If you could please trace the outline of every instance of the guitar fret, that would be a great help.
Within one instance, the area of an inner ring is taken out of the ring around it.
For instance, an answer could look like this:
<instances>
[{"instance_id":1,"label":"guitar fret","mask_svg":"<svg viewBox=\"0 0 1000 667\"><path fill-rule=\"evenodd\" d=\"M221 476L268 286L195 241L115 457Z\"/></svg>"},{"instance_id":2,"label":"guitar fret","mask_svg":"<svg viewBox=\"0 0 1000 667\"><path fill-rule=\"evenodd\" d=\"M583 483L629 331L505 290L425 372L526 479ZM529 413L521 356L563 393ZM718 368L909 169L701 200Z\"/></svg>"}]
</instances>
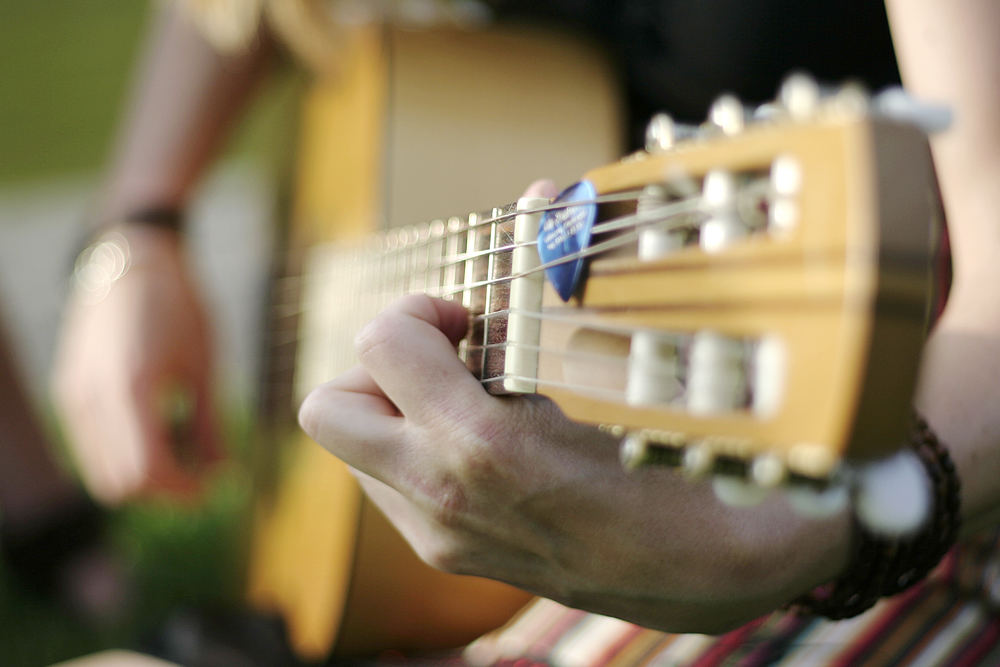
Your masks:
<instances>
[{"instance_id":1,"label":"guitar fret","mask_svg":"<svg viewBox=\"0 0 1000 667\"><path fill-rule=\"evenodd\" d=\"M487 313L504 313L509 306L510 284L505 279L510 277L512 272L512 250L497 251L498 248L508 248L513 246L514 232L514 219L508 217L492 224L491 247L494 251L490 255L488 298L488 306ZM507 316L494 315L486 319L486 327L482 379L495 378L504 374L506 351L504 346L507 336ZM486 385L488 391L492 393L503 393L503 383L493 382ZM497 219L512 211L513 207L493 209L492 218Z\"/></svg>"},{"instance_id":2,"label":"guitar fret","mask_svg":"<svg viewBox=\"0 0 1000 667\"><path fill-rule=\"evenodd\" d=\"M422 255L423 245L421 241L422 237L422 232L420 227L412 227L407 230L406 240L407 246L407 251L408 293L421 293L425 292L425 277L426 267L422 261Z\"/></svg>"},{"instance_id":3,"label":"guitar fret","mask_svg":"<svg viewBox=\"0 0 1000 667\"><path fill-rule=\"evenodd\" d=\"M469 216L466 249L466 254L472 258L465 260L465 276L468 285L481 285L463 289L463 304L472 315L484 314L488 306L489 286L485 284L489 273L490 255L478 253L490 249L493 235L492 230L493 225L478 225L481 215L474 213ZM472 319L467 338L473 345L480 346L486 342L486 327L482 319ZM466 365L476 377L482 377L485 355L480 347L477 354L466 354Z\"/></svg>"},{"instance_id":4,"label":"guitar fret","mask_svg":"<svg viewBox=\"0 0 1000 667\"><path fill-rule=\"evenodd\" d=\"M465 280L465 263L456 260L463 253L465 235L462 231L467 230L466 222L457 217L451 217L448 222L448 233L444 260L445 266L445 276L442 287L443 291L448 293L464 284ZM468 344L466 339L462 339L458 346L458 356L464 362L468 359ZM456 298L453 293L448 298Z\"/></svg>"},{"instance_id":5,"label":"guitar fret","mask_svg":"<svg viewBox=\"0 0 1000 667\"><path fill-rule=\"evenodd\" d=\"M413 237L413 243L411 251L412 256L413 280L411 284L413 291L424 293L428 292L428 254L427 254L430 230L429 224L425 224L415 229Z\"/></svg>"},{"instance_id":6,"label":"guitar fret","mask_svg":"<svg viewBox=\"0 0 1000 667\"><path fill-rule=\"evenodd\" d=\"M374 286L373 302L375 309L381 309L384 303L386 288L388 265L388 250L386 246L380 243L376 250L376 255L374 259L374 276L371 284ZM385 239L379 239L384 243Z\"/></svg>"},{"instance_id":7,"label":"guitar fret","mask_svg":"<svg viewBox=\"0 0 1000 667\"><path fill-rule=\"evenodd\" d=\"M464 273L465 263L454 260L461 254L463 237L461 233L464 224L459 218L453 217L448 221L448 235L443 260L445 264L442 285L442 290L446 292L464 284Z\"/></svg>"},{"instance_id":8,"label":"guitar fret","mask_svg":"<svg viewBox=\"0 0 1000 667\"><path fill-rule=\"evenodd\" d=\"M444 275L442 264L446 252L445 233L444 221L436 220L429 225L429 238L426 250L426 262L427 266L426 287L428 293L436 295L440 293L443 285Z\"/></svg>"},{"instance_id":9,"label":"guitar fret","mask_svg":"<svg viewBox=\"0 0 1000 667\"><path fill-rule=\"evenodd\" d=\"M488 227L489 233L489 253L486 258L486 271L484 276L486 283L483 296L483 313L489 312L494 290L494 286L491 282L493 275L496 242L497 222L491 222ZM472 340L482 345L477 376L481 378L486 377L487 368L486 363L491 321L484 318L482 336ZM497 209L493 209L487 217L491 219L496 218Z\"/></svg>"},{"instance_id":10,"label":"guitar fret","mask_svg":"<svg viewBox=\"0 0 1000 667\"><path fill-rule=\"evenodd\" d=\"M514 220L514 248L511 254L511 275L521 276L510 282L508 299L507 340L514 348L506 351L504 361L504 381L490 383L493 393L499 393L500 384L506 392L533 392L537 389L538 365L538 347L540 343L540 322L538 318L525 315L521 313L536 313L541 311L544 275L535 269L541 264L537 251L527 243L537 238L541 215L537 213L519 213ZM548 202L543 198L523 198L515 204L518 211L531 210Z\"/></svg>"},{"instance_id":11,"label":"guitar fret","mask_svg":"<svg viewBox=\"0 0 1000 667\"><path fill-rule=\"evenodd\" d=\"M395 274L393 284L393 289L390 298L394 299L406 293L408 289L408 256L406 246L406 234L404 229L398 229L395 233L396 245L394 267Z\"/></svg>"},{"instance_id":12,"label":"guitar fret","mask_svg":"<svg viewBox=\"0 0 1000 667\"><path fill-rule=\"evenodd\" d=\"M405 228L399 232L401 237L402 273L402 295L416 291L415 262L412 233L412 229Z\"/></svg>"}]
</instances>

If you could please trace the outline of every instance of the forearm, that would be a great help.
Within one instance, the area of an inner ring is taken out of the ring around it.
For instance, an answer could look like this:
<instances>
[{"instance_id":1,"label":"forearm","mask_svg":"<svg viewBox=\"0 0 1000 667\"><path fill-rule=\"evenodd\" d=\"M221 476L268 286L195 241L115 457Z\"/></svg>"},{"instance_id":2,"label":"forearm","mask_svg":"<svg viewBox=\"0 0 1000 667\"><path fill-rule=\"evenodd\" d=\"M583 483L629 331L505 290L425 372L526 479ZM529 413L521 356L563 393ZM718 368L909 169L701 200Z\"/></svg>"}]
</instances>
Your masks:
<instances>
[{"instance_id":1,"label":"forearm","mask_svg":"<svg viewBox=\"0 0 1000 667\"><path fill-rule=\"evenodd\" d=\"M995 83L1000 80L1000 5L993 0L969 0L943 4L934 0L887 0L887 5L904 83L917 97L950 105L955 115L953 127L933 140L933 150L948 220L954 265L954 279L949 305L927 345L917 404L953 453L963 484L964 517L969 530L996 519L995 508L1000 507L1000 490L995 481L1000 469L1000 416L993 404L1000 390L1000 301L994 292L1000 273L996 255L1000 247L1000 92Z\"/></svg>"},{"instance_id":2,"label":"forearm","mask_svg":"<svg viewBox=\"0 0 1000 667\"><path fill-rule=\"evenodd\" d=\"M247 51L233 55L224 55L215 50L181 12L177 3L170 3L157 16L138 70L126 114L111 161L105 186L94 212L95 217L103 221L116 220L152 207L181 208L186 201L193 185L216 154L228 129L245 105L262 72L270 51L268 39L263 31Z\"/></svg>"},{"instance_id":3,"label":"forearm","mask_svg":"<svg viewBox=\"0 0 1000 667\"><path fill-rule=\"evenodd\" d=\"M97 297L80 282L71 295L55 364L54 393L67 438L86 486L97 499L111 504L142 494L163 494L192 498L202 490L203 473L221 454L213 400L212 370L213 350L206 314L181 253L177 235L145 225L121 224L114 229L120 236L101 239L129 256L129 268L108 283L99 284ZM178 9L180 2L170 2L158 16L142 61L103 191L91 214L95 222L107 226L133 219L152 209L180 210L248 98L262 70L269 48L262 34L246 52L229 57L214 50ZM165 390L181 392L191 403L191 412L180 443L174 425L162 409Z\"/></svg>"}]
</instances>

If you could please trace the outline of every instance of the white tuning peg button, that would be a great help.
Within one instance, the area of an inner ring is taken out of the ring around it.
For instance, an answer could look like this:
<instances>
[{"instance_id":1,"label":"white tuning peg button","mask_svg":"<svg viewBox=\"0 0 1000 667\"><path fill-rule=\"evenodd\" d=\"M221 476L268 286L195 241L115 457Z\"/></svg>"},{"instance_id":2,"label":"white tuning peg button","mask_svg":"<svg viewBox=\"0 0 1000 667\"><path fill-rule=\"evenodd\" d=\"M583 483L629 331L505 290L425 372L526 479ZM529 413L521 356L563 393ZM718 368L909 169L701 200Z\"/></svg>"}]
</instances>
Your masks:
<instances>
[{"instance_id":1,"label":"white tuning peg button","mask_svg":"<svg viewBox=\"0 0 1000 667\"><path fill-rule=\"evenodd\" d=\"M648 153L657 153L666 151L672 148L676 141L676 127L672 118L668 115L664 113L657 113L652 117L647 125L646 131L645 146Z\"/></svg>"},{"instance_id":2,"label":"white tuning peg button","mask_svg":"<svg viewBox=\"0 0 1000 667\"><path fill-rule=\"evenodd\" d=\"M727 94L717 98L710 108L708 116L710 122L728 135L734 135L743 131L746 123L747 113L739 99L732 95Z\"/></svg>"},{"instance_id":3,"label":"white tuning peg button","mask_svg":"<svg viewBox=\"0 0 1000 667\"><path fill-rule=\"evenodd\" d=\"M855 501L855 509L858 519L874 533L894 537L913 533L920 529L930 515L932 502L932 493L927 473L917 455L910 451L904 450L887 459L865 465L859 471Z\"/></svg>"},{"instance_id":4,"label":"white tuning peg button","mask_svg":"<svg viewBox=\"0 0 1000 667\"><path fill-rule=\"evenodd\" d=\"M952 123L952 113L950 108L945 105L929 103L918 100L899 87L892 87L878 94L875 99L875 109L884 116L899 121L912 123L927 133L934 133L946 130Z\"/></svg>"},{"instance_id":5,"label":"white tuning peg button","mask_svg":"<svg viewBox=\"0 0 1000 667\"><path fill-rule=\"evenodd\" d=\"M758 505L767 497L769 490L758 485L736 477L718 476L712 479L712 486L717 498L725 504L734 507L750 507Z\"/></svg>"},{"instance_id":6,"label":"white tuning peg button","mask_svg":"<svg viewBox=\"0 0 1000 667\"><path fill-rule=\"evenodd\" d=\"M643 437L636 433L628 433L620 444L619 451L620 463L625 470L630 471L637 469L647 460L649 448L648 441Z\"/></svg>"},{"instance_id":7,"label":"white tuning peg button","mask_svg":"<svg viewBox=\"0 0 1000 667\"><path fill-rule=\"evenodd\" d=\"M847 488L841 484L833 484L821 489L801 484L791 485L784 493L792 509L800 516L811 519L820 519L830 517L840 512L848 505L849 495Z\"/></svg>"},{"instance_id":8,"label":"white tuning peg button","mask_svg":"<svg viewBox=\"0 0 1000 667\"><path fill-rule=\"evenodd\" d=\"M798 73L791 75L783 82L779 91L779 100L784 108L793 119L802 120L812 117L819 107L820 89L816 81L807 75Z\"/></svg>"}]
</instances>

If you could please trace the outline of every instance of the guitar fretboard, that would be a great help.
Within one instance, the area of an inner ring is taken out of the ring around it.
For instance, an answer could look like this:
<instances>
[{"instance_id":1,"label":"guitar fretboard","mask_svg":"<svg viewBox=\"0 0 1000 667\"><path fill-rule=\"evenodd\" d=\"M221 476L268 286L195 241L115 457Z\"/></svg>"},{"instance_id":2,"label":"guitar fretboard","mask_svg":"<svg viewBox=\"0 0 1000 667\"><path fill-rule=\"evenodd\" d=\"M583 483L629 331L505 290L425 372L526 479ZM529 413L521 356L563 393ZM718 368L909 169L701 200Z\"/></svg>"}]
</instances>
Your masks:
<instances>
[{"instance_id":1,"label":"guitar fretboard","mask_svg":"<svg viewBox=\"0 0 1000 667\"><path fill-rule=\"evenodd\" d=\"M354 363L353 334L394 299L409 293L422 293L441 298L457 300L470 312L469 332L457 351L467 366L491 393L534 392L538 384L539 330L542 319L559 320L560 312L541 312L545 269L554 264L622 250L632 256L651 246L666 247L668 253L699 243L699 226L714 219L701 194L687 195L654 188L602 196L590 203L622 208L594 225L594 241L585 249L542 265L537 250L538 228L543 212L564 206L539 198L522 198L519 202L480 213L391 230L353 246L329 245L312 248L306 266L302 307L307 316L300 325L302 350L296 379L297 395L349 368ZM750 182L743 189L751 218L763 193L758 182ZM751 219L750 232L764 228L762 221Z\"/></svg>"},{"instance_id":2,"label":"guitar fretboard","mask_svg":"<svg viewBox=\"0 0 1000 667\"><path fill-rule=\"evenodd\" d=\"M391 230L357 246L323 246L312 249L306 267L302 305L308 317L302 324L302 354L307 363L300 363L296 384L299 394L354 364L353 334L394 299L409 293L422 293L441 298L457 300L470 312L469 332L457 351L472 373L494 391L503 390L503 383L488 381L504 376L513 270L517 255L525 283L537 283L537 277L523 259L533 255L537 266L537 253L530 242L515 240L515 227L521 225L520 239L537 227L538 211L519 216L516 203L489 211ZM522 200L522 207L546 204L545 200Z\"/></svg>"}]
</instances>

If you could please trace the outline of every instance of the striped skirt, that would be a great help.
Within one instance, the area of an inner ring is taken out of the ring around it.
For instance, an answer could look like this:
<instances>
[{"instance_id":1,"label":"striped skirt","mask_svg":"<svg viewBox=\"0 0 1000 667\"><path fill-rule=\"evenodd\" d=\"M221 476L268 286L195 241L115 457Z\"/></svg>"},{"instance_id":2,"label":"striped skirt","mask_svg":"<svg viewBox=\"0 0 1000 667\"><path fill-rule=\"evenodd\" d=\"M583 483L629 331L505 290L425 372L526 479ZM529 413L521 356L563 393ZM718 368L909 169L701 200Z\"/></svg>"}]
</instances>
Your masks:
<instances>
[{"instance_id":1,"label":"striped skirt","mask_svg":"<svg viewBox=\"0 0 1000 667\"><path fill-rule=\"evenodd\" d=\"M589 667L648 665L652 666L783 665L873 665L1000 665L1000 542L996 533L961 543L924 582L893 598L884 600L857 618L835 622L778 611L724 635L670 634L642 628L620 620L570 609L549 600L537 599L504 627L473 642L453 664L530 666Z\"/></svg>"}]
</instances>

